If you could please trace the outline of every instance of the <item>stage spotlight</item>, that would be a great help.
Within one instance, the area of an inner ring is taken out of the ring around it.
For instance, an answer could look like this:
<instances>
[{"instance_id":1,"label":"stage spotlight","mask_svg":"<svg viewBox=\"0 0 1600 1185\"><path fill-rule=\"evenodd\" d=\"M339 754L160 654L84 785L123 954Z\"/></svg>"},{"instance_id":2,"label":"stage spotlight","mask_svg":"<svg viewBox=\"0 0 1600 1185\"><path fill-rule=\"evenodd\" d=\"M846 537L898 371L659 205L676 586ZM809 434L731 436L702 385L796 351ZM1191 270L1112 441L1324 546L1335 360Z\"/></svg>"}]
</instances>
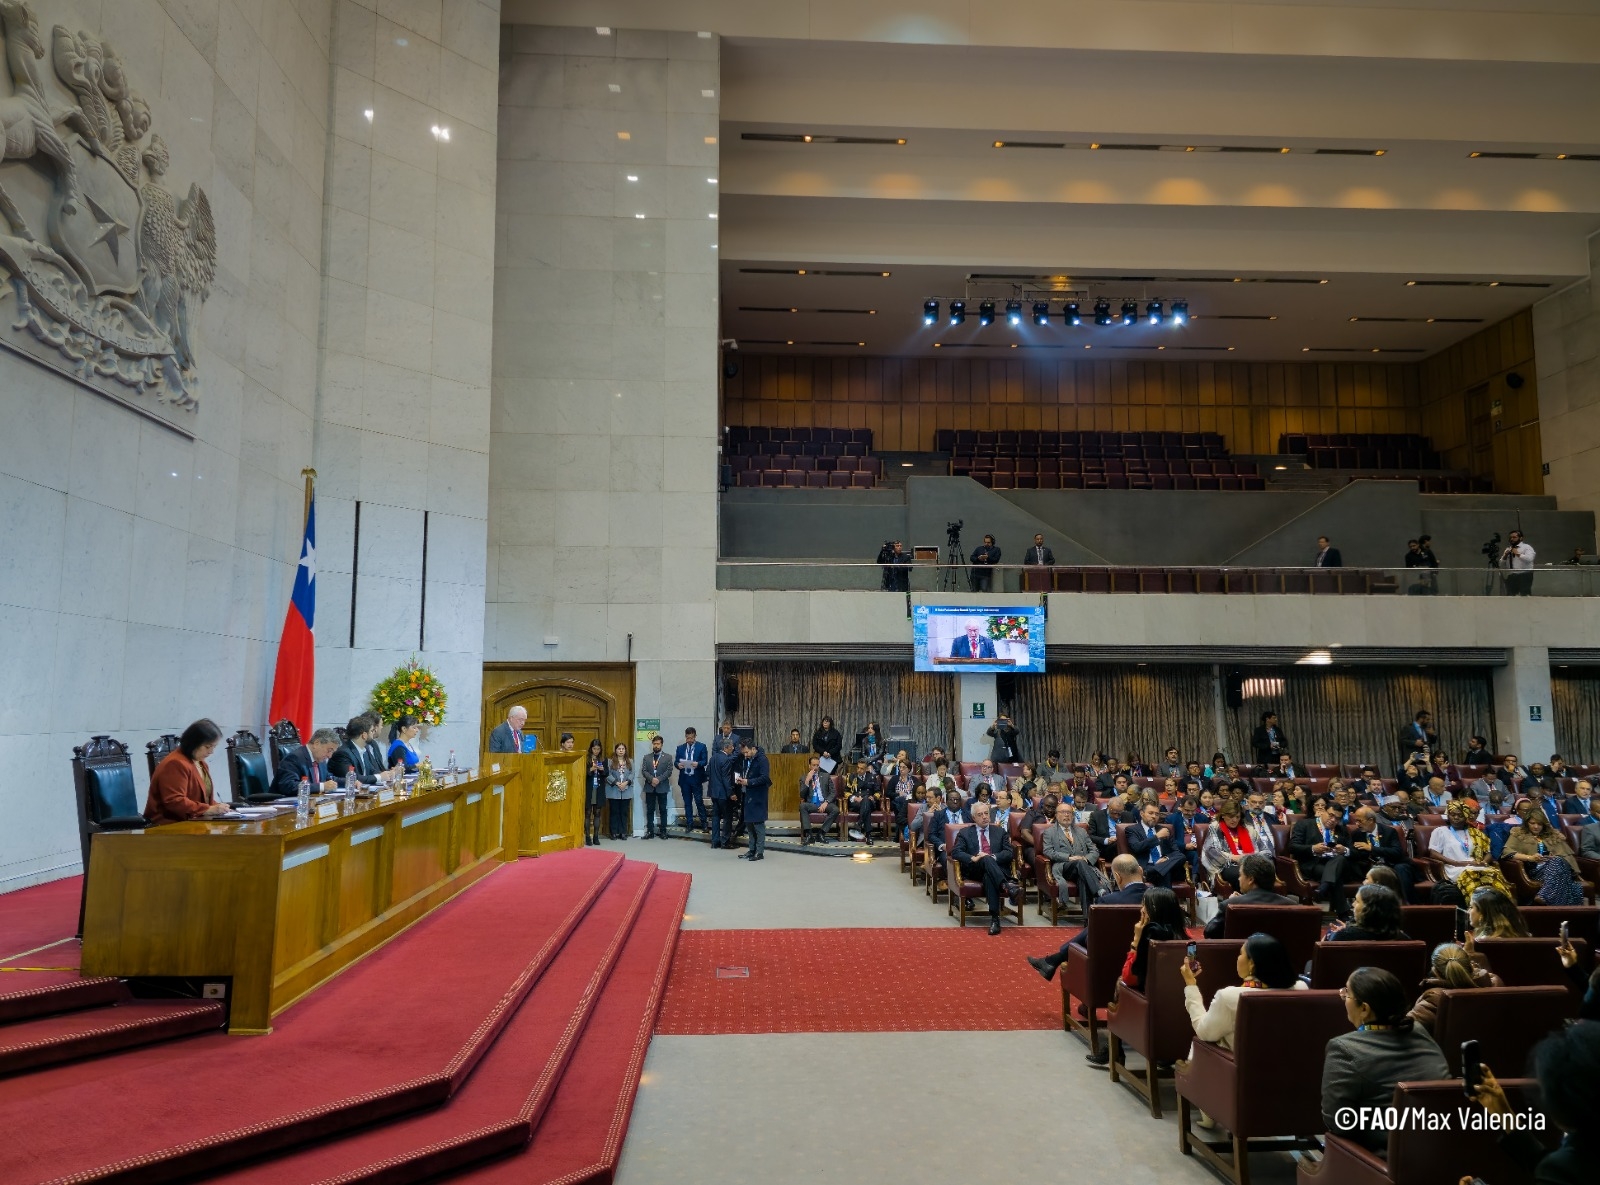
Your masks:
<instances>
[{"instance_id":1,"label":"stage spotlight","mask_svg":"<svg viewBox=\"0 0 1600 1185\"><path fill-rule=\"evenodd\" d=\"M939 316L939 302L936 300L929 300L924 303L923 322L925 326L931 326L935 324Z\"/></svg>"},{"instance_id":2,"label":"stage spotlight","mask_svg":"<svg viewBox=\"0 0 1600 1185\"><path fill-rule=\"evenodd\" d=\"M1174 326L1183 326L1189 322L1187 301L1173 301L1171 308L1171 320Z\"/></svg>"},{"instance_id":3,"label":"stage spotlight","mask_svg":"<svg viewBox=\"0 0 1600 1185\"><path fill-rule=\"evenodd\" d=\"M995 316L995 302L991 301L982 301L979 306L979 321L981 326L988 326L993 323Z\"/></svg>"},{"instance_id":4,"label":"stage spotlight","mask_svg":"<svg viewBox=\"0 0 1600 1185\"><path fill-rule=\"evenodd\" d=\"M1109 326L1111 322L1110 303L1103 299L1096 302L1094 308L1094 318L1096 326Z\"/></svg>"},{"instance_id":5,"label":"stage spotlight","mask_svg":"<svg viewBox=\"0 0 1600 1185\"><path fill-rule=\"evenodd\" d=\"M960 300L952 300L949 305L949 324L954 325L962 325L965 320L965 302Z\"/></svg>"},{"instance_id":6,"label":"stage spotlight","mask_svg":"<svg viewBox=\"0 0 1600 1185\"><path fill-rule=\"evenodd\" d=\"M1161 301L1153 300L1147 303L1146 313L1149 323L1153 325L1160 325L1163 319L1163 306Z\"/></svg>"},{"instance_id":7,"label":"stage spotlight","mask_svg":"<svg viewBox=\"0 0 1600 1185\"><path fill-rule=\"evenodd\" d=\"M1138 307L1136 302L1130 300L1122 303L1121 310L1121 324L1126 326L1134 324L1138 318Z\"/></svg>"},{"instance_id":8,"label":"stage spotlight","mask_svg":"<svg viewBox=\"0 0 1600 1185\"><path fill-rule=\"evenodd\" d=\"M1033 324L1040 326L1044 326L1048 324L1049 318L1049 307L1048 302L1033 302L1032 309Z\"/></svg>"},{"instance_id":9,"label":"stage spotlight","mask_svg":"<svg viewBox=\"0 0 1600 1185\"><path fill-rule=\"evenodd\" d=\"M1064 306L1064 312L1066 324L1070 326L1081 326L1081 316L1079 304L1075 302L1071 302Z\"/></svg>"},{"instance_id":10,"label":"stage spotlight","mask_svg":"<svg viewBox=\"0 0 1600 1185\"><path fill-rule=\"evenodd\" d=\"M1022 325L1022 305L1020 301L1013 300L1006 303L1006 314L1009 324L1015 327Z\"/></svg>"}]
</instances>

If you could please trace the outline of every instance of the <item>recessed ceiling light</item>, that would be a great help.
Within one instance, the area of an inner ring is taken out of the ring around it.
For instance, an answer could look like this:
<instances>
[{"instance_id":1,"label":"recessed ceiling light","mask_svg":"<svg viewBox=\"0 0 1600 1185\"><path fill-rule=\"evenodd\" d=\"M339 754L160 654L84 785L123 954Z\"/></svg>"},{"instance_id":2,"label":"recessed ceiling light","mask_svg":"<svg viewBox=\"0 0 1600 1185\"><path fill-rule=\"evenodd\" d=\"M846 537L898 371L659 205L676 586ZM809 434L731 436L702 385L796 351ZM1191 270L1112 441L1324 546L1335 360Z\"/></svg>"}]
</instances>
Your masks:
<instances>
[{"instance_id":1,"label":"recessed ceiling light","mask_svg":"<svg viewBox=\"0 0 1600 1185\"><path fill-rule=\"evenodd\" d=\"M703 98L714 98L716 93L714 89L702 89L700 93Z\"/></svg>"},{"instance_id":2,"label":"recessed ceiling light","mask_svg":"<svg viewBox=\"0 0 1600 1185\"><path fill-rule=\"evenodd\" d=\"M637 182L639 179L638 175L633 175L631 174L626 176L626 180L630 182Z\"/></svg>"},{"instance_id":3,"label":"recessed ceiling light","mask_svg":"<svg viewBox=\"0 0 1600 1185\"><path fill-rule=\"evenodd\" d=\"M636 213L634 218L642 220L646 218L646 215L643 213Z\"/></svg>"},{"instance_id":4,"label":"recessed ceiling light","mask_svg":"<svg viewBox=\"0 0 1600 1185\"><path fill-rule=\"evenodd\" d=\"M608 84L608 89L611 93L620 94L622 89L620 84L610 83L612 84Z\"/></svg>"},{"instance_id":5,"label":"recessed ceiling light","mask_svg":"<svg viewBox=\"0 0 1600 1185\"><path fill-rule=\"evenodd\" d=\"M711 184L718 184L718 179L714 177L707 178L707 182Z\"/></svg>"},{"instance_id":6,"label":"recessed ceiling light","mask_svg":"<svg viewBox=\"0 0 1600 1185\"><path fill-rule=\"evenodd\" d=\"M711 212L708 216L709 218L714 220L718 219L718 214L715 212Z\"/></svg>"},{"instance_id":7,"label":"recessed ceiling light","mask_svg":"<svg viewBox=\"0 0 1600 1185\"><path fill-rule=\"evenodd\" d=\"M699 31L696 36L701 39L710 39L714 35L709 31Z\"/></svg>"},{"instance_id":8,"label":"recessed ceiling light","mask_svg":"<svg viewBox=\"0 0 1600 1185\"><path fill-rule=\"evenodd\" d=\"M374 118L374 111L371 107L364 110L364 116L367 121L371 122Z\"/></svg>"},{"instance_id":9,"label":"recessed ceiling light","mask_svg":"<svg viewBox=\"0 0 1600 1185\"><path fill-rule=\"evenodd\" d=\"M706 136L704 139L704 143L709 144L716 144L718 139L714 136Z\"/></svg>"},{"instance_id":10,"label":"recessed ceiling light","mask_svg":"<svg viewBox=\"0 0 1600 1185\"><path fill-rule=\"evenodd\" d=\"M619 131L615 134L619 140L627 141L631 139L631 133L627 131Z\"/></svg>"},{"instance_id":11,"label":"recessed ceiling light","mask_svg":"<svg viewBox=\"0 0 1600 1185\"><path fill-rule=\"evenodd\" d=\"M596 33L601 36L610 36L612 31L610 27L602 26L597 26L595 29Z\"/></svg>"},{"instance_id":12,"label":"recessed ceiling light","mask_svg":"<svg viewBox=\"0 0 1600 1185\"><path fill-rule=\"evenodd\" d=\"M395 44L398 46L403 48L409 45L408 39L401 37L395 39Z\"/></svg>"}]
</instances>

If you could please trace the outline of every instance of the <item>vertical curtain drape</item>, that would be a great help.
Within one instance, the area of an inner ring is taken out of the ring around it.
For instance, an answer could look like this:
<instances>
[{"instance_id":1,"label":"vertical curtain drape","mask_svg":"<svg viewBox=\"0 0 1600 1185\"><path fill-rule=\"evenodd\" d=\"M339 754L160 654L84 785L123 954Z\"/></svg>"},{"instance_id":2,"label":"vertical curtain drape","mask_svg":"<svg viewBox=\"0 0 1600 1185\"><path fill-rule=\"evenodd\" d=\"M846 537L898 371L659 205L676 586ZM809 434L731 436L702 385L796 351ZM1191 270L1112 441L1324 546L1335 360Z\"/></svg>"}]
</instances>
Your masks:
<instances>
[{"instance_id":1,"label":"vertical curtain drape","mask_svg":"<svg viewBox=\"0 0 1600 1185\"><path fill-rule=\"evenodd\" d=\"M876 720L887 736L890 725L906 724L923 755L936 745L950 750L954 736L955 679L948 674L918 673L905 664L853 662L725 662L720 665L725 679L732 676L738 689L739 709L730 715L737 724L754 726L758 742L771 751L782 747L791 728L799 728L807 744L822 715L832 716L848 747L867 722Z\"/></svg>"},{"instance_id":2,"label":"vertical curtain drape","mask_svg":"<svg viewBox=\"0 0 1600 1185\"><path fill-rule=\"evenodd\" d=\"M1176 745L1182 754L1208 760L1216 747L1212 670L1209 665L1091 666L1082 664L1048 670L1043 676L1016 675L1011 708L1021 734L1021 747L1028 760L1042 760L1052 747L1060 750L1064 762L1084 762L1096 749L1121 759L1133 751L1153 765L1169 745Z\"/></svg>"},{"instance_id":3,"label":"vertical curtain drape","mask_svg":"<svg viewBox=\"0 0 1600 1185\"><path fill-rule=\"evenodd\" d=\"M1551 671L1552 707L1557 749L1569 764L1600 764L1600 672L1571 672ZM1547 759L1545 754L1522 754L1525 761Z\"/></svg>"}]
</instances>

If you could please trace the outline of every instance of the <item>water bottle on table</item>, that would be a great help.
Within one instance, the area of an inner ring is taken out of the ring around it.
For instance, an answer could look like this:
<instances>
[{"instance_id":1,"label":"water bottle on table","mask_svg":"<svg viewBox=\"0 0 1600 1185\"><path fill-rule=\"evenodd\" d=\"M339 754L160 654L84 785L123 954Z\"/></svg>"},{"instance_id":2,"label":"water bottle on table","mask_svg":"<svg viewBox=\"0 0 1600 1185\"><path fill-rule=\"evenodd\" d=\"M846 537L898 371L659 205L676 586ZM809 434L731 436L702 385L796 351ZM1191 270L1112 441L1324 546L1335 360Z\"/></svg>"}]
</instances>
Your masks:
<instances>
[{"instance_id":1,"label":"water bottle on table","mask_svg":"<svg viewBox=\"0 0 1600 1185\"><path fill-rule=\"evenodd\" d=\"M303 776L300 781L297 794L297 801L296 805L297 821L301 823L308 821L310 814L310 807L311 787L308 777Z\"/></svg>"}]
</instances>

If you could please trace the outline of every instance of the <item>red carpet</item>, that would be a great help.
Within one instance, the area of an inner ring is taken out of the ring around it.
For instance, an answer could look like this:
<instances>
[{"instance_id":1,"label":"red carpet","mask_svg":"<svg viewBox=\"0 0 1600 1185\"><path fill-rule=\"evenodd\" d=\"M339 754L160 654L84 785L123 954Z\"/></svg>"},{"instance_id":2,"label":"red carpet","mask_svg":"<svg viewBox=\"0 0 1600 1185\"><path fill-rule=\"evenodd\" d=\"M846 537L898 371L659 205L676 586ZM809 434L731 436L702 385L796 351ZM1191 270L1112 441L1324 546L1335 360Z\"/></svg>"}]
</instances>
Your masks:
<instances>
[{"instance_id":1,"label":"red carpet","mask_svg":"<svg viewBox=\"0 0 1600 1185\"><path fill-rule=\"evenodd\" d=\"M1062 1024L1058 986L1045 983L1024 959L1054 951L1076 931L1069 927L1008 927L1000 937L989 937L985 925L965 928L909 929L693 930L681 933L657 1032L668 1036L740 1033L1050 1030ZM748 978L736 977L740 968L748 969Z\"/></svg>"},{"instance_id":2,"label":"red carpet","mask_svg":"<svg viewBox=\"0 0 1600 1185\"><path fill-rule=\"evenodd\" d=\"M505 866L279 1017L270 1038L238 1038L219 1034L45 1070L0 1085L0 1182L23 1185L44 1181L152 1180L213 1172L223 1165L444 1101L471 1070L623 862L617 853L577 851Z\"/></svg>"},{"instance_id":3,"label":"red carpet","mask_svg":"<svg viewBox=\"0 0 1600 1185\"><path fill-rule=\"evenodd\" d=\"M74 876L0 895L0 961L58 940L73 937L76 930L82 880L81 876Z\"/></svg>"},{"instance_id":4,"label":"red carpet","mask_svg":"<svg viewBox=\"0 0 1600 1185\"><path fill-rule=\"evenodd\" d=\"M214 1001L129 999L120 1003L66 1012L11 1024L0 1029L0 1077L80 1058L99 1057L115 1051L220 1029L225 1021L223 1005Z\"/></svg>"}]
</instances>

